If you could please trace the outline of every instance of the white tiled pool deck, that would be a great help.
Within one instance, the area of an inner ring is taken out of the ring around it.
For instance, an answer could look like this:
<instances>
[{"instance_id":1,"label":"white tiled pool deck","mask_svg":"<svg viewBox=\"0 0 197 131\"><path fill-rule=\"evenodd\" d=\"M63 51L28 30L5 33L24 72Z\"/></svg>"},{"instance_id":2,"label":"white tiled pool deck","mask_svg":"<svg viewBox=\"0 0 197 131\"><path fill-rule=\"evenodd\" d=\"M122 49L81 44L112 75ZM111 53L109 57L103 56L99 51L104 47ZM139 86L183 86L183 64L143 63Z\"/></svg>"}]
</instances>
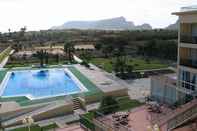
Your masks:
<instances>
[{"instance_id":1,"label":"white tiled pool deck","mask_svg":"<svg viewBox=\"0 0 197 131\"><path fill-rule=\"evenodd\" d=\"M73 65L83 74L98 87L101 91L105 93L114 91L118 90L127 89L127 88L124 82L123 82L117 78L110 74L104 71L93 65L91 65L91 69L89 69L83 66L79 65Z\"/></svg>"}]
</instances>

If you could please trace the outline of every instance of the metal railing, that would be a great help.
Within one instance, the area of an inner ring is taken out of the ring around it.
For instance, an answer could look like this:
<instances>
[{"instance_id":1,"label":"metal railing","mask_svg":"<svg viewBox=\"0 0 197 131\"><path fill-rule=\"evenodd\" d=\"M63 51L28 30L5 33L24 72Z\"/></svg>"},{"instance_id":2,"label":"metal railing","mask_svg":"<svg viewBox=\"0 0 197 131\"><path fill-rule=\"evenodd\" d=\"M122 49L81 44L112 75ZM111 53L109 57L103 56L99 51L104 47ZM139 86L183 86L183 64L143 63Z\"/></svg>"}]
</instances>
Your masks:
<instances>
[{"instance_id":1,"label":"metal railing","mask_svg":"<svg viewBox=\"0 0 197 131\"><path fill-rule=\"evenodd\" d=\"M104 127L108 129L110 129L114 131L132 131L132 129L120 123L117 124L119 124L118 128L116 128L110 123L112 122L113 124L113 119L110 119L105 116L107 115L105 115L100 112L96 111L95 114L96 112L96 119L95 120L97 121L97 125L99 122L100 126Z\"/></svg>"},{"instance_id":2,"label":"metal railing","mask_svg":"<svg viewBox=\"0 0 197 131\"><path fill-rule=\"evenodd\" d=\"M189 94L193 96L197 96L197 84L196 84L189 82L181 80L179 80L178 83L177 90L178 90L187 94Z\"/></svg>"},{"instance_id":3,"label":"metal railing","mask_svg":"<svg viewBox=\"0 0 197 131\"><path fill-rule=\"evenodd\" d=\"M173 129L187 121L196 117L197 115L197 109L195 104L194 106L193 106L184 112L178 115L172 119L168 122L168 130L169 130Z\"/></svg>"},{"instance_id":4,"label":"metal railing","mask_svg":"<svg viewBox=\"0 0 197 131\"><path fill-rule=\"evenodd\" d=\"M169 112L165 115L157 118L158 119L152 120L152 124L157 124L161 127L166 124L168 129L172 129L183 123L193 117L197 115L197 100L195 99L177 108L176 109Z\"/></svg>"},{"instance_id":5,"label":"metal railing","mask_svg":"<svg viewBox=\"0 0 197 131\"><path fill-rule=\"evenodd\" d=\"M193 36L190 34L181 34L180 37L180 41L184 43L197 44L197 36Z\"/></svg>"}]
</instances>

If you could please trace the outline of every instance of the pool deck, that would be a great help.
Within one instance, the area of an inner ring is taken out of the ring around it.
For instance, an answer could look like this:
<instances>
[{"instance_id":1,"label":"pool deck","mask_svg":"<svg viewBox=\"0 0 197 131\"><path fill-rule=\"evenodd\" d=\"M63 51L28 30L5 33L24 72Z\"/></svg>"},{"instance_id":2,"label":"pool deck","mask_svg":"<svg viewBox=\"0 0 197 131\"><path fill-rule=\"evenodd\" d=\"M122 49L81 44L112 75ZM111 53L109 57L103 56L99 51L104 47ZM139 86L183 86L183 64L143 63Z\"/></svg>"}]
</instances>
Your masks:
<instances>
[{"instance_id":1,"label":"pool deck","mask_svg":"<svg viewBox=\"0 0 197 131\"><path fill-rule=\"evenodd\" d=\"M111 75L111 74L104 71L93 65L91 65L91 69L85 67L78 64L73 66L77 69L83 74L99 88L102 92L107 93L117 91L123 90L127 90L127 87L126 86L122 81L115 77Z\"/></svg>"},{"instance_id":2,"label":"pool deck","mask_svg":"<svg viewBox=\"0 0 197 131\"><path fill-rule=\"evenodd\" d=\"M0 103L1 105L0 110L0 114L7 112L15 111L16 110L20 109L20 105L18 103L11 101L13 102L6 102Z\"/></svg>"}]
</instances>

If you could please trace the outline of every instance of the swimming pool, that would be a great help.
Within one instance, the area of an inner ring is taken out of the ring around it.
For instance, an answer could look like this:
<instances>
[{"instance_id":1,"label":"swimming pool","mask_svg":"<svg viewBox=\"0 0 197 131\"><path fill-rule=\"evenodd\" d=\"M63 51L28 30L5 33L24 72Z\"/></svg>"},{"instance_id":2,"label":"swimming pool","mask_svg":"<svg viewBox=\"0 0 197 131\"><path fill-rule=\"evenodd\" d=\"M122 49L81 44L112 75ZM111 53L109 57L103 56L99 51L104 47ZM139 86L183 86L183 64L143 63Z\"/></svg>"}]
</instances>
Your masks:
<instances>
[{"instance_id":1,"label":"swimming pool","mask_svg":"<svg viewBox=\"0 0 197 131\"><path fill-rule=\"evenodd\" d=\"M3 97L24 96L26 96L31 99L36 99L40 98L57 96L64 95L68 95L81 92L87 91L87 90L79 80L66 68L64 69L57 69L37 70L30 70L18 71L8 72L5 77L0 87L0 95Z\"/></svg>"}]
</instances>

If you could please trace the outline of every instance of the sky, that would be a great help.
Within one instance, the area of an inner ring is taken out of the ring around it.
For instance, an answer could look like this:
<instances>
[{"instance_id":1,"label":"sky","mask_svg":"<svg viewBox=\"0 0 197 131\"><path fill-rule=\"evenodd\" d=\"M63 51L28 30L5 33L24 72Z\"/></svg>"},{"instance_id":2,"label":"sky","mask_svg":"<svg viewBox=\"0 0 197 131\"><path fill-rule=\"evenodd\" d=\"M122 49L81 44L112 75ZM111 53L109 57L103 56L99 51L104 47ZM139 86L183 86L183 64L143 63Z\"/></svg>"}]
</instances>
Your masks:
<instances>
[{"instance_id":1,"label":"sky","mask_svg":"<svg viewBox=\"0 0 197 131\"><path fill-rule=\"evenodd\" d=\"M22 27L26 26L28 30L42 30L51 28L53 26L61 25L67 21L80 20L98 20L103 19L123 16L129 21L134 21L135 25L139 25L144 23L148 23L154 28L162 28L176 22L175 21L179 18L170 14L173 12L179 11L181 7L195 5L197 5L197 0L0 0L0 32L7 32L9 28L13 31L18 31Z\"/></svg>"}]
</instances>

